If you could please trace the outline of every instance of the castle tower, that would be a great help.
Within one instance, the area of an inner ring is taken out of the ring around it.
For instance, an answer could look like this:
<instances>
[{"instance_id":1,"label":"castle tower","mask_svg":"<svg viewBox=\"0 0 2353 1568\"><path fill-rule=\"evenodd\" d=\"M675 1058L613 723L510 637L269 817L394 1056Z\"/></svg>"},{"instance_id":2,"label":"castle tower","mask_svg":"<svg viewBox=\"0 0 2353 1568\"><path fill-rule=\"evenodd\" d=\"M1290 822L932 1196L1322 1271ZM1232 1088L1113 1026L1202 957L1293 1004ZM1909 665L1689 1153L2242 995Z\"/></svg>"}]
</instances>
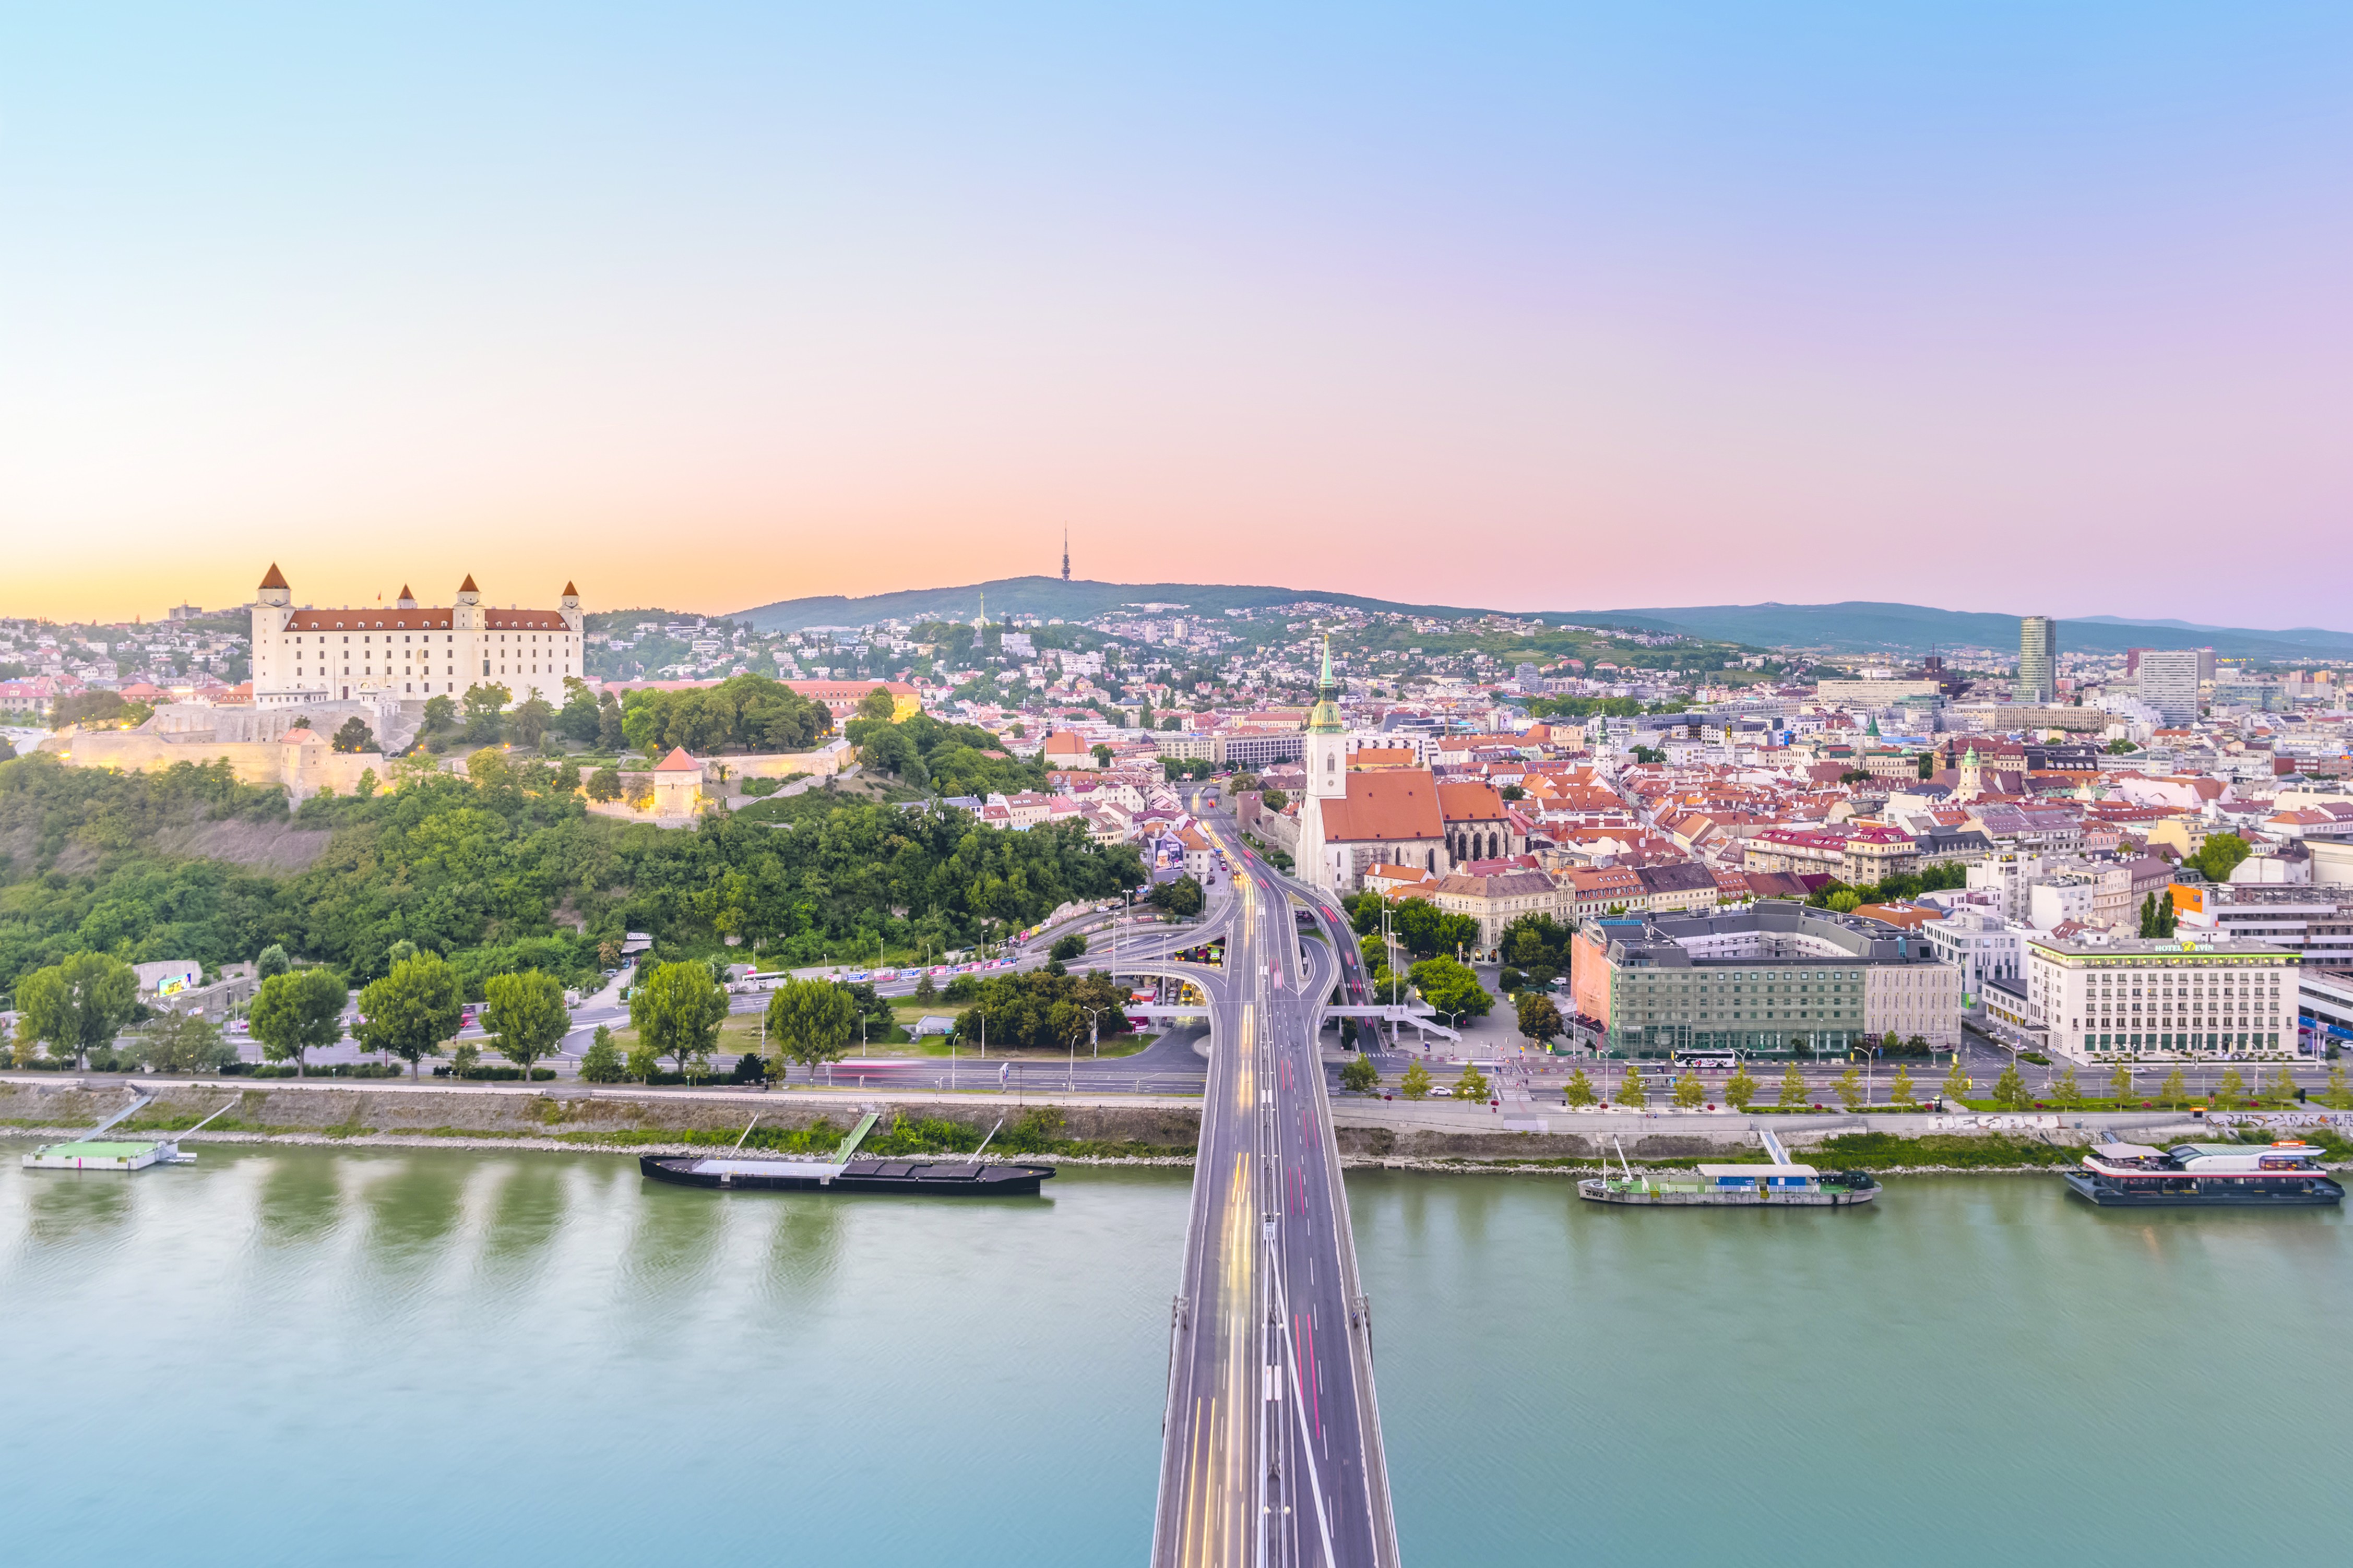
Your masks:
<instances>
[{"instance_id":1,"label":"castle tower","mask_svg":"<svg viewBox=\"0 0 2353 1568\"><path fill-rule=\"evenodd\" d=\"M280 608L290 607L290 586L277 564L273 562L261 581L255 603Z\"/></svg>"},{"instance_id":2,"label":"castle tower","mask_svg":"<svg viewBox=\"0 0 2353 1568\"><path fill-rule=\"evenodd\" d=\"M1336 700L1337 688L1333 673L1327 636L1324 639L1316 701L1306 721L1305 758L1310 795L1316 798L1345 797L1346 794L1346 736Z\"/></svg>"},{"instance_id":3,"label":"castle tower","mask_svg":"<svg viewBox=\"0 0 2353 1568\"><path fill-rule=\"evenodd\" d=\"M409 585L404 584L396 599L395 607L398 609L414 609L418 607Z\"/></svg>"},{"instance_id":4,"label":"castle tower","mask_svg":"<svg viewBox=\"0 0 2353 1568\"><path fill-rule=\"evenodd\" d=\"M585 625L585 617L582 612L580 597L574 583L567 581L560 599L559 607L575 637L582 634Z\"/></svg>"},{"instance_id":5,"label":"castle tower","mask_svg":"<svg viewBox=\"0 0 2353 1568\"><path fill-rule=\"evenodd\" d=\"M457 630L480 630L483 625L480 607L481 595L472 576L469 574L465 577L453 601L453 620Z\"/></svg>"},{"instance_id":6,"label":"castle tower","mask_svg":"<svg viewBox=\"0 0 2353 1568\"><path fill-rule=\"evenodd\" d=\"M1975 799L1983 794L1981 761L1973 743L1967 751L1957 772L1957 797L1965 800Z\"/></svg>"}]
</instances>

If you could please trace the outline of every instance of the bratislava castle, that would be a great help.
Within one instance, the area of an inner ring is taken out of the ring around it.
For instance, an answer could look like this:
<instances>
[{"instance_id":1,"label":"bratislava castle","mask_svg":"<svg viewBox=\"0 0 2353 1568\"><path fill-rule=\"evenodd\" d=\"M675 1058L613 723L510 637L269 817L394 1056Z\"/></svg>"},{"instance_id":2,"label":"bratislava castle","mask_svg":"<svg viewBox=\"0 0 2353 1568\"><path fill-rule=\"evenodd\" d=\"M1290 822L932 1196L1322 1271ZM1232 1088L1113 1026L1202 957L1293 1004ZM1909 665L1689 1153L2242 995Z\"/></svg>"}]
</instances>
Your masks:
<instances>
[{"instance_id":1,"label":"bratislava castle","mask_svg":"<svg viewBox=\"0 0 2353 1568\"><path fill-rule=\"evenodd\" d=\"M290 584L274 563L262 581L252 611L252 683L256 706L280 706L323 701L422 701L435 695L457 696L472 685L503 685L518 703L535 696L560 706L565 698L564 679L583 675L585 619L575 587L566 583L557 610L502 609L484 605L473 578L468 574L448 607L420 606L405 585L393 606L295 609Z\"/></svg>"}]
</instances>

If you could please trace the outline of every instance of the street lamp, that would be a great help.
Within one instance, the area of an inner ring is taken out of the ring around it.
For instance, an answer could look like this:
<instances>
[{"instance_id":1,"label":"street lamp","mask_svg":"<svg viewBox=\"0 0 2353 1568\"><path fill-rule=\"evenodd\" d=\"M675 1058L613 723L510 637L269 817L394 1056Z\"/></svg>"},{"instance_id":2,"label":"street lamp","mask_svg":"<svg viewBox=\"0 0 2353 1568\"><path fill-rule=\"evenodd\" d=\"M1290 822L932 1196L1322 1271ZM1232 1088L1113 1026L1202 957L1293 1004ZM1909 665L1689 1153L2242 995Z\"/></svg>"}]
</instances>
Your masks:
<instances>
[{"instance_id":1,"label":"street lamp","mask_svg":"<svg viewBox=\"0 0 2353 1568\"><path fill-rule=\"evenodd\" d=\"M1099 1016L1103 1009L1081 1006L1080 1011L1086 1013L1090 1017L1091 1028L1091 1056L1099 1060Z\"/></svg>"}]
</instances>

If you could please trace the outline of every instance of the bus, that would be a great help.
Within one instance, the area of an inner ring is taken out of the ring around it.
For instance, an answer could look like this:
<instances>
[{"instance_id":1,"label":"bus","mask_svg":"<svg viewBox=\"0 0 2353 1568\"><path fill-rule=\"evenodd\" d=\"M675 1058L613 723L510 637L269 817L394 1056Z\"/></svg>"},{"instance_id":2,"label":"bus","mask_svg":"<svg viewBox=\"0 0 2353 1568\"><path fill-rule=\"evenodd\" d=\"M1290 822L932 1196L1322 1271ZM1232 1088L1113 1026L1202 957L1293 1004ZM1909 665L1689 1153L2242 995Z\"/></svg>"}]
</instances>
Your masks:
<instances>
[{"instance_id":1,"label":"bus","mask_svg":"<svg viewBox=\"0 0 2353 1568\"><path fill-rule=\"evenodd\" d=\"M1738 1056L1735 1048L1708 1048L1679 1049L1673 1052L1672 1058L1676 1066L1694 1068L1729 1070L1738 1066Z\"/></svg>"}]
</instances>

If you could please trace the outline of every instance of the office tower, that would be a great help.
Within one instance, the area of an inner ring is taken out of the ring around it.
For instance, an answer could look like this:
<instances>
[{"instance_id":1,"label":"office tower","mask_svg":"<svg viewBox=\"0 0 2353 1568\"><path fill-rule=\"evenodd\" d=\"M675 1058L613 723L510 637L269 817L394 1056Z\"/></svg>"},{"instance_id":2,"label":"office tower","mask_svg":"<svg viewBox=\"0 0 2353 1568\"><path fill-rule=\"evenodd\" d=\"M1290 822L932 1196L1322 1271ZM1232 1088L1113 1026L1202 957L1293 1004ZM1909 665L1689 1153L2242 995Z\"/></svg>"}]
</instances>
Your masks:
<instances>
[{"instance_id":1,"label":"office tower","mask_svg":"<svg viewBox=\"0 0 2353 1568\"><path fill-rule=\"evenodd\" d=\"M2055 699L2055 661L2056 648L2055 620L2046 616L2026 616L2021 619L2020 657L2015 685L2015 700L2021 705L2050 705Z\"/></svg>"},{"instance_id":2,"label":"office tower","mask_svg":"<svg viewBox=\"0 0 2353 1568\"><path fill-rule=\"evenodd\" d=\"M2168 725L2179 725L2194 721L2200 713L2200 649L2149 649L2141 651L2137 668L2140 700L2156 710Z\"/></svg>"}]
</instances>

